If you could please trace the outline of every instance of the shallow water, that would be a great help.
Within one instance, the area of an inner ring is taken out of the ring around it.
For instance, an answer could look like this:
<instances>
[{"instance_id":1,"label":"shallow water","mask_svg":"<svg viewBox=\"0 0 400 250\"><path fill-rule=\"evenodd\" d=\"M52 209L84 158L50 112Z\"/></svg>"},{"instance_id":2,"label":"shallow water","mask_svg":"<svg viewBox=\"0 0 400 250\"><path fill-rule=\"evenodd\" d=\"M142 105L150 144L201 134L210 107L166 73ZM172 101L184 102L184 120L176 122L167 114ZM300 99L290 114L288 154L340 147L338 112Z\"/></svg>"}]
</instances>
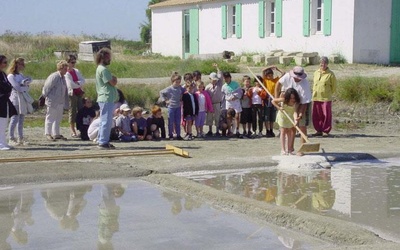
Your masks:
<instances>
[{"instance_id":1,"label":"shallow water","mask_svg":"<svg viewBox=\"0 0 400 250\"><path fill-rule=\"evenodd\" d=\"M382 237L393 241L400 242L400 159L391 159L385 162L379 161L336 164L329 170L280 170L276 168L248 171L239 171L227 173L210 173L198 175L194 174L188 177L198 182L220 190L280 206L286 206L310 212L354 222L378 234Z\"/></svg>"},{"instance_id":2,"label":"shallow water","mask_svg":"<svg viewBox=\"0 0 400 250\"><path fill-rule=\"evenodd\" d=\"M307 242L293 237L293 233L272 226L268 227L250 221L240 215L220 211L198 202L185 195L164 191L144 181L135 180L118 183L64 184L57 184L27 187L1 187L0 192L0 250L15 249L246 249L285 249L293 246L301 249L305 249L315 246L327 245L318 241Z\"/></svg>"}]
</instances>

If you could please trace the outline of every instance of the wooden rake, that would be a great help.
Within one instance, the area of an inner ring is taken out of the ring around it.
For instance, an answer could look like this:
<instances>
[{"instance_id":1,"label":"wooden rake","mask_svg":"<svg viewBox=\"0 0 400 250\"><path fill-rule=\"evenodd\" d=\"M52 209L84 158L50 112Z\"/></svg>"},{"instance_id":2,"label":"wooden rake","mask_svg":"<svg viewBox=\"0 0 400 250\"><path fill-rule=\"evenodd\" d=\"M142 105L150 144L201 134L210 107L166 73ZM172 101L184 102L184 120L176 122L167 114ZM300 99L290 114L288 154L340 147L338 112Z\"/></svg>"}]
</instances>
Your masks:
<instances>
[{"instance_id":1,"label":"wooden rake","mask_svg":"<svg viewBox=\"0 0 400 250\"><path fill-rule=\"evenodd\" d=\"M124 157L135 156L166 155L171 154L179 156L186 158L189 158L189 153L180 148L175 147L171 145L166 145L165 149L153 150L140 150L132 151L133 150L127 151L128 150L120 151L118 150L102 151L102 153L78 154L51 156L26 157L20 158L6 158L0 159L0 163L30 162L47 161L70 160L83 159L106 158Z\"/></svg>"},{"instance_id":2,"label":"wooden rake","mask_svg":"<svg viewBox=\"0 0 400 250\"><path fill-rule=\"evenodd\" d=\"M305 141L300 147L298 151L299 152L303 153L308 152L319 152L320 148L320 143L312 143L300 128L297 126L292 117L289 116L285 110L281 110L294 126L296 129L300 134ZM274 99L274 97L273 96L260 80L258 78L251 70L248 66L247 68L249 71L263 88L268 94L273 101Z\"/></svg>"}]
</instances>

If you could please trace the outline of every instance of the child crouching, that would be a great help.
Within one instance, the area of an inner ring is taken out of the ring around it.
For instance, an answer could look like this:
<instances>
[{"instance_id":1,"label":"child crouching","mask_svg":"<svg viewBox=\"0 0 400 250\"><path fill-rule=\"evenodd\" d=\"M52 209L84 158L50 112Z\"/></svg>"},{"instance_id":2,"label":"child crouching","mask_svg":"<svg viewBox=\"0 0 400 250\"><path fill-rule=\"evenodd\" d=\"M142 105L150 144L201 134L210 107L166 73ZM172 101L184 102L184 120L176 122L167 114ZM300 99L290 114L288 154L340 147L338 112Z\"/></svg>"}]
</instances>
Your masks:
<instances>
[{"instance_id":1,"label":"child crouching","mask_svg":"<svg viewBox=\"0 0 400 250\"><path fill-rule=\"evenodd\" d=\"M127 142L136 141L136 137L132 131L131 127L131 123L129 113L131 110L127 104L122 104L119 109L120 113L116 120L116 128L118 131L118 136L119 140L123 142Z\"/></svg>"},{"instance_id":2,"label":"child crouching","mask_svg":"<svg viewBox=\"0 0 400 250\"><path fill-rule=\"evenodd\" d=\"M147 118L147 132L148 132L147 136L147 140L154 140L165 139L166 137L165 122L163 117L161 108L156 105L151 109L152 115Z\"/></svg>"},{"instance_id":3,"label":"child crouching","mask_svg":"<svg viewBox=\"0 0 400 250\"><path fill-rule=\"evenodd\" d=\"M231 128L233 121L236 115L236 113L235 109L231 108L227 109L229 110L222 110L221 113L219 123L219 130L223 131L222 132L222 136L226 137Z\"/></svg>"},{"instance_id":4,"label":"child crouching","mask_svg":"<svg viewBox=\"0 0 400 250\"><path fill-rule=\"evenodd\" d=\"M95 110L92 106L92 102L90 98L86 97L82 99L83 105L83 106L78 112L76 118L76 127L80 132L80 136L81 140L89 140L88 131L88 129L92 121L96 115Z\"/></svg>"},{"instance_id":5,"label":"child crouching","mask_svg":"<svg viewBox=\"0 0 400 250\"><path fill-rule=\"evenodd\" d=\"M132 111L132 115L131 124L133 132L137 137L138 140L141 141L146 139L147 133L147 123L146 119L142 117L142 115L143 109L140 107L134 107Z\"/></svg>"}]
</instances>

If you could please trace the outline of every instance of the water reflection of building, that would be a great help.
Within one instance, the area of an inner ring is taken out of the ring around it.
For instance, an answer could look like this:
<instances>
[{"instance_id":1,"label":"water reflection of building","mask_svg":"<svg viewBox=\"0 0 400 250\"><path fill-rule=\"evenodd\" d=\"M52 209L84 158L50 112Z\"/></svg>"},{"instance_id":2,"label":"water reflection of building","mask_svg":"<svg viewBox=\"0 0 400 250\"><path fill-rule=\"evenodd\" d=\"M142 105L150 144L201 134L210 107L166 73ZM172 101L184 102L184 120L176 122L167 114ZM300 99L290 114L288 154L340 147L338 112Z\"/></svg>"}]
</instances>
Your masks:
<instances>
[{"instance_id":1,"label":"water reflection of building","mask_svg":"<svg viewBox=\"0 0 400 250\"><path fill-rule=\"evenodd\" d=\"M400 239L400 229L399 225L400 217L400 171L395 168L383 168L360 167L362 168L342 169L332 169L332 185L337 194L337 198L332 209L340 214L334 215L366 226L373 229L378 233L387 235L383 237L395 238L398 242Z\"/></svg>"},{"instance_id":2,"label":"water reflection of building","mask_svg":"<svg viewBox=\"0 0 400 250\"><path fill-rule=\"evenodd\" d=\"M114 249L112 242L112 238L114 234L119 231L119 224L120 206L116 202L116 198L122 197L125 191L125 189L122 185L118 184L107 184L102 186L101 190L101 194L102 200L99 206L98 232L98 250L110 250Z\"/></svg>"}]
</instances>

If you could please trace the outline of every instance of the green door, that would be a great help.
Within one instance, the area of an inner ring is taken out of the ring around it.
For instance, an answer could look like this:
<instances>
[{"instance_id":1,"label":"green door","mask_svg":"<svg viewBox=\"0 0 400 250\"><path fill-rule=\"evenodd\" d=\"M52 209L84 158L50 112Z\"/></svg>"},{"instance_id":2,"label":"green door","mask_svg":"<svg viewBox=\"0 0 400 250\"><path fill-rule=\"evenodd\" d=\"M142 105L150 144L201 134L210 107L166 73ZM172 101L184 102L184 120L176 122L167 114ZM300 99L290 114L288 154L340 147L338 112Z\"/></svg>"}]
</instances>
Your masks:
<instances>
[{"instance_id":1,"label":"green door","mask_svg":"<svg viewBox=\"0 0 400 250\"><path fill-rule=\"evenodd\" d=\"M392 6L391 27L391 32L390 51L390 63L396 64L400 64L400 0L392 0Z\"/></svg>"},{"instance_id":2,"label":"green door","mask_svg":"<svg viewBox=\"0 0 400 250\"><path fill-rule=\"evenodd\" d=\"M188 10L183 11L183 56L185 59L194 54L199 54L199 9L192 9Z\"/></svg>"}]
</instances>

